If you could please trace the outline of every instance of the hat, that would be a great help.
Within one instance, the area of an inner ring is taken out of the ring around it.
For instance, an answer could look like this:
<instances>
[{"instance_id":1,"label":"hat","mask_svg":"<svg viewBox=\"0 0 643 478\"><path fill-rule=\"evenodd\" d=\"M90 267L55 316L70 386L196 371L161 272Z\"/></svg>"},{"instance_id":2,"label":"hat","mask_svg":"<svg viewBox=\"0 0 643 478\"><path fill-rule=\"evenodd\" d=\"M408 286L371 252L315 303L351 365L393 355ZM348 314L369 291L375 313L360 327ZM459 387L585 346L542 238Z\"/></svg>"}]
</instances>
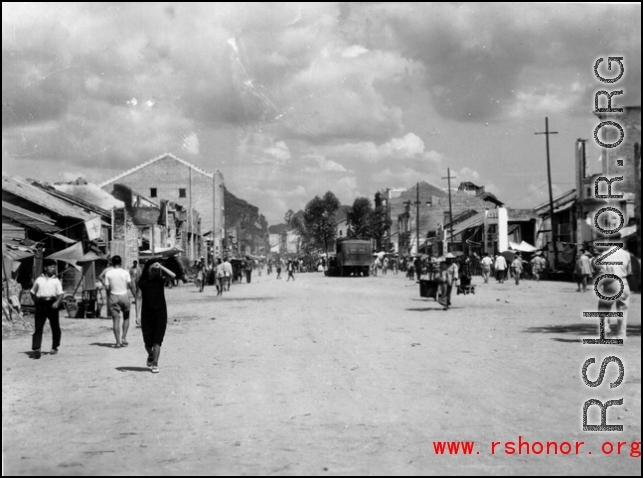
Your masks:
<instances>
[{"instance_id":1,"label":"hat","mask_svg":"<svg viewBox=\"0 0 643 478\"><path fill-rule=\"evenodd\" d=\"M57 264L56 260L52 259L45 259L43 262L43 267L56 266Z\"/></svg>"},{"instance_id":2,"label":"hat","mask_svg":"<svg viewBox=\"0 0 643 478\"><path fill-rule=\"evenodd\" d=\"M456 258L452 253L448 253L444 256L445 258L446 259L454 259Z\"/></svg>"}]
</instances>

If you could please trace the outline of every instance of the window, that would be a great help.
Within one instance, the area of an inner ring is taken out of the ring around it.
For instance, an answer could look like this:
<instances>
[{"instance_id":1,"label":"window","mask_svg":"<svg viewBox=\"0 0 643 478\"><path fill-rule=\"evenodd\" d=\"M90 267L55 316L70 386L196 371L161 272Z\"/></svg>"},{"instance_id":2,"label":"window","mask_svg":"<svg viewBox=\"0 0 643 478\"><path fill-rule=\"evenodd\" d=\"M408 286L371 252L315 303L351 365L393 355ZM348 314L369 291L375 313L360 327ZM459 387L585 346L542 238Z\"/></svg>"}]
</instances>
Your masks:
<instances>
[{"instance_id":1,"label":"window","mask_svg":"<svg viewBox=\"0 0 643 478\"><path fill-rule=\"evenodd\" d=\"M343 235L343 231L341 230L339 230L339 237L342 237Z\"/></svg>"},{"instance_id":2,"label":"window","mask_svg":"<svg viewBox=\"0 0 643 478\"><path fill-rule=\"evenodd\" d=\"M184 188L179 188L179 197L181 198L185 198L186 196L186 189Z\"/></svg>"},{"instance_id":3,"label":"window","mask_svg":"<svg viewBox=\"0 0 643 478\"><path fill-rule=\"evenodd\" d=\"M157 188L150 188L150 197L155 198L157 197Z\"/></svg>"}]
</instances>

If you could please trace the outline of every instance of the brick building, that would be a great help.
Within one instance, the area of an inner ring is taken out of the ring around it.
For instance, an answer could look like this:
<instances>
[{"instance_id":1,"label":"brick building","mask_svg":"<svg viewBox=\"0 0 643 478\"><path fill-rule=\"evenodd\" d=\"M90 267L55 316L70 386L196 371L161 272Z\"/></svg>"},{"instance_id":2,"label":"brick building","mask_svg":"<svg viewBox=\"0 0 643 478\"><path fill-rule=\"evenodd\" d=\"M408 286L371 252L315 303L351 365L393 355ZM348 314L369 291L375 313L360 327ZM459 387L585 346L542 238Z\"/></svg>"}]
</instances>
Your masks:
<instances>
[{"instance_id":1,"label":"brick building","mask_svg":"<svg viewBox=\"0 0 643 478\"><path fill-rule=\"evenodd\" d=\"M401 213L397 215L398 231L398 251L403 254L417 253L417 243L420 242L420 249L426 243L432 243L431 239L435 238L443 227L450 222L449 203L448 193L433 185L425 182L419 184L419 202L418 199L418 186L410 188L390 203L392 212L400 210L399 201L403 208ZM451 208L454 219L470 211L482 211L504 205L493 194L485 192L483 187L475 186L474 192L464 182L459 189L451 194ZM419 242L417 238L417 232L419 228Z\"/></svg>"},{"instance_id":2,"label":"brick building","mask_svg":"<svg viewBox=\"0 0 643 478\"><path fill-rule=\"evenodd\" d=\"M113 191L114 183L124 185L147 196L153 201L158 201L162 198L177 204L182 204L188 211L187 221L190 227L195 226L196 220L189 211L197 210L201 218L201 228L203 232L214 231L214 252L217 256L221 252L222 240L225 235L225 208L224 195L225 191L223 175L217 170L213 173L207 172L171 154L163 154L100 184L102 188L109 192Z\"/></svg>"}]
</instances>

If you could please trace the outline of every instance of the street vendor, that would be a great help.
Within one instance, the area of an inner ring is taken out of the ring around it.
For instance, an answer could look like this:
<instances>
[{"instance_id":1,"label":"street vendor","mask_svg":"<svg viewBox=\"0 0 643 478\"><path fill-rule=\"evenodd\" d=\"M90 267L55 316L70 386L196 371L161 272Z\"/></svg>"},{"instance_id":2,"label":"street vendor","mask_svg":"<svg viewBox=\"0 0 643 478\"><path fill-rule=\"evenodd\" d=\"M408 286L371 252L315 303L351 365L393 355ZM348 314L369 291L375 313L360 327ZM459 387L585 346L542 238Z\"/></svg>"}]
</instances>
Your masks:
<instances>
[{"instance_id":1,"label":"street vendor","mask_svg":"<svg viewBox=\"0 0 643 478\"><path fill-rule=\"evenodd\" d=\"M440 279L439 277L440 287L438 301L446 312L451 305L450 299L453 287L457 283L458 277L458 267L455 261L456 257L451 253L447 253L445 256L443 261L440 266Z\"/></svg>"}]
</instances>

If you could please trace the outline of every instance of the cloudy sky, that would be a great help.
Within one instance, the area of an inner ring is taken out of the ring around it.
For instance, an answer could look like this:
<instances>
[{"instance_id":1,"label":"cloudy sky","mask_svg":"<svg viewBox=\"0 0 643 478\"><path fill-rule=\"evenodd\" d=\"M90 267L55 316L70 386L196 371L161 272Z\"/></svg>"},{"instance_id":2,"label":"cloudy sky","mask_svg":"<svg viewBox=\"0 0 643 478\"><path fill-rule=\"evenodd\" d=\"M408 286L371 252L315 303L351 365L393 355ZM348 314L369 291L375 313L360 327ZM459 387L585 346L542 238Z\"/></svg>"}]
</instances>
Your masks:
<instances>
[{"instance_id":1,"label":"cloudy sky","mask_svg":"<svg viewBox=\"0 0 643 478\"><path fill-rule=\"evenodd\" d=\"M287 209L300 209L315 195L332 189L346 205L362 194L371 197L379 187L409 187L423 179L445 188L447 167L457 178L483 184L512 207L532 207L546 200L545 136L533 134L543 130L546 115L557 134L551 138L554 190L561 193L573 187L575 138L591 138L598 119L592 114L595 91L607 88L592 75L597 58L623 55L626 73L617 85L625 94L613 97L615 105L640 105L641 4L566 4L510 5L366 3L212 4L162 3L2 3L2 172L54 182L84 177L97 183L168 151L208 171L222 170L229 190L259 207L271 224L281 222ZM598 166L598 148L589 149L590 165Z\"/></svg>"}]
</instances>

